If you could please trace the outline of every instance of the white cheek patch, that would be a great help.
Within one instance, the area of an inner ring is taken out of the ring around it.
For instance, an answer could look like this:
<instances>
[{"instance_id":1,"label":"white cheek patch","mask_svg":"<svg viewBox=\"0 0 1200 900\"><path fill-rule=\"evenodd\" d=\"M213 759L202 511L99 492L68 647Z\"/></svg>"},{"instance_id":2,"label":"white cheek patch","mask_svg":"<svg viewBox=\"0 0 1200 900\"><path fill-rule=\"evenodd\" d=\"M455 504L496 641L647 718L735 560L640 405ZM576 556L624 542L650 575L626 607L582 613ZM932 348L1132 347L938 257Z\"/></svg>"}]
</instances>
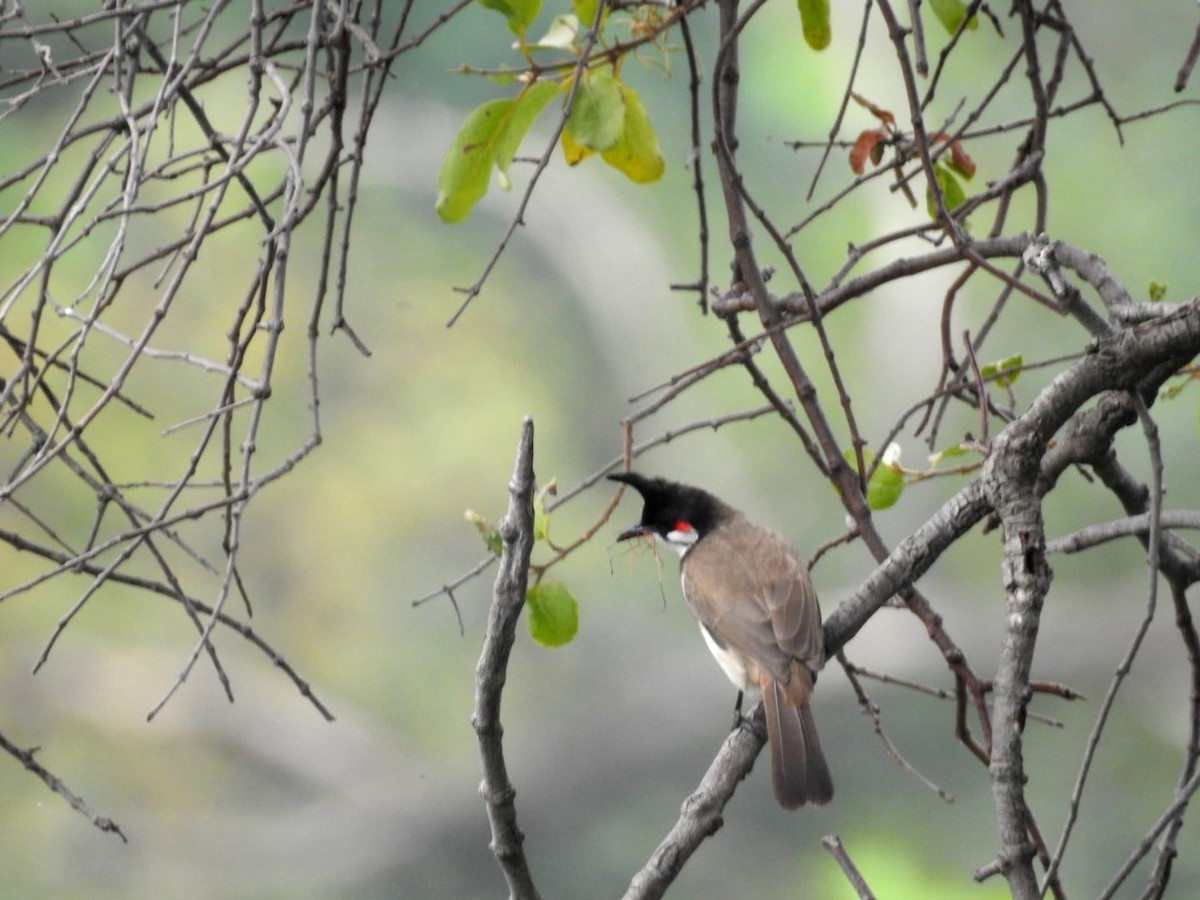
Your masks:
<instances>
[{"instance_id":1,"label":"white cheek patch","mask_svg":"<svg viewBox=\"0 0 1200 900\"><path fill-rule=\"evenodd\" d=\"M681 554L698 540L698 535L696 531L690 528L686 530L678 529L668 532L665 536L665 541L673 547L677 549Z\"/></svg>"}]
</instances>

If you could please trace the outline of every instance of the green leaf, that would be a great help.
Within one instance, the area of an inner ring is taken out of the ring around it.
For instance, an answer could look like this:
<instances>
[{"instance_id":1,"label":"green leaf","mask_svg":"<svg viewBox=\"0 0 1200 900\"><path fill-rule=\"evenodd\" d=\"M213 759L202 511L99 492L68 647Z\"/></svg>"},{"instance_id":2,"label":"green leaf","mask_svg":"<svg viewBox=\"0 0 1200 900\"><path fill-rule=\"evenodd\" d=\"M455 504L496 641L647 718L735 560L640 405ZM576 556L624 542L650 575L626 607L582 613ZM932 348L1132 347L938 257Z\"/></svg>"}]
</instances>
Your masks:
<instances>
[{"instance_id":1,"label":"green leaf","mask_svg":"<svg viewBox=\"0 0 1200 900\"><path fill-rule=\"evenodd\" d=\"M635 183L648 183L658 180L665 170L665 164L659 150L659 145L645 108L636 92L623 82L617 82L625 106L623 130L617 143L610 149L602 152L602 158L610 165L621 171Z\"/></svg>"},{"instance_id":2,"label":"green leaf","mask_svg":"<svg viewBox=\"0 0 1200 900\"><path fill-rule=\"evenodd\" d=\"M869 507L876 511L885 509L895 504L899 499L904 490L905 484L903 473L896 467L886 464L881 464L874 472L868 484L866 499Z\"/></svg>"},{"instance_id":3,"label":"green leaf","mask_svg":"<svg viewBox=\"0 0 1200 900\"><path fill-rule=\"evenodd\" d=\"M625 130L626 108L620 84L607 69L595 70L585 70L581 75L574 98L571 115L566 126L575 144L593 151L607 151L615 146Z\"/></svg>"},{"instance_id":4,"label":"green leaf","mask_svg":"<svg viewBox=\"0 0 1200 900\"><path fill-rule=\"evenodd\" d=\"M831 42L830 5L829 0L797 0L805 41L814 50L819 51L825 49Z\"/></svg>"},{"instance_id":5,"label":"green leaf","mask_svg":"<svg viewBox=\"0 0 1200 900\"><path fill-rule=\"evenodd\" d=\"M885 453L884 458L875 469L867 484L866 497L869 508L876 511L888 508L898 501L905 487L904 473L898 462L899 453ZM871 451L863 450L863 466L869 470L874 459L874 455ZM853 468L857 465L853 450L846 450L843 455Z\"/></svg>"},{"instance_id":6,"label":"green leaf","mask_svg":"<svg viewBox=\"0 0 1200 900\"><path fill-rule=\"evenodd\" d=\"M535 641L549 647L558 647L570 642L578 631L578 604L565 585L559 582L543 582L531 586L527 592L528 630Z\"/></svg>"},{"instance_id":7,"label":"green leaf","mask_svg":"<svg viewBox=\"0 0 1200 900\"><path fill-rule=\"evenodd\" d=\"M1151 281L1148 290L1148 294L1150 302L1160 302L1165 298L1168 288L1167 284L1155 281Z\"/></svg>"},{"instance_id":8,"label":"green leaf","mask_svg":"<svg viewBox=\"0 0 1200 900\"><path fill-rule=\"evenodd\" d=\"M1023 368L1023 355L1018 353L1002 360L982 366L980 370L981 377L985 379L994 378L994 383L1001 387L1011 386L1019 377Z\"/></svg>"},{"instance_id":9,"label":"green leaf","mask_svg":"<svg viewBox=\"0 0 1200 900\"><path fill-rule=\"evenodd\" d=\"M885 453L884 458L876 468L868 482L866 496L868 506L873 510L883 510L895 504L899 499L905 487L904 475L898 460L898 447L893 459L889 459L889 454Z\"/></svg>"},{"instance_id":10,"label":"green leaf","mask_svg":"<svg viewBox=\"0 0 1200 900\"><path fill-rule=\"evenodd\" d=\"M935 15L949 34L954 35L957 31L967 11L967 5L960 0L928 0ZM965 27L969 30L974 30L978 28L978 21L973 15Z\"/></svg>"},{"instance_id":11,"label":"green leaf","mask_svg":"<svg viewBox=\"0 0 1200 900\"><path fill-rule=\"evenodd\" d=\"M473 510L469 509L464 512L464 518L478 530L482 537L487 548L493 555L498 556L502 555L503 543L499 531L492 523L483 516Z\"/></svg>"},{"instance_id":12,"label":"green leaf","mask_svg":"<svg viewBox=\"0 0 1200 900\"><path fill-rule=\"evenodd\" d=\"M934 164L933 169L942 194L943 204L948 212L951 212L966 200L966 194L960 182L956 176L950 169L939 162ZM932 191L927 189L927 210L931 219L936 219L937 215L935 202Z\"/></svg>"},{"instance_id":13,"label":"green leaf","mask_svg":"<svg viewBox=\"0 0 1200 900\"><path fill-rule=\"evenodd\" d=\"M466 218L473 207L487 192L493 166L499 170L502 185L508 187L507 171L521 141L537 116L559 89L559 84L551 81L538 81L526 88L515 98L488 101L475 109L463 124L443 162L438 179L439 195L436 206L437 213L445 222L454 223Z\"/></svg>"},{"instance_id":14,"label":"green leaf","mask_svg":"<svg viewBox=\"0 0 1200 900\"><path fill-rule=\"evenodd\" d=\"M477 0L482 6L499 12L506 17L510 31L521 36L538 15L541 0Z\"/></svg>"}]
</instances>

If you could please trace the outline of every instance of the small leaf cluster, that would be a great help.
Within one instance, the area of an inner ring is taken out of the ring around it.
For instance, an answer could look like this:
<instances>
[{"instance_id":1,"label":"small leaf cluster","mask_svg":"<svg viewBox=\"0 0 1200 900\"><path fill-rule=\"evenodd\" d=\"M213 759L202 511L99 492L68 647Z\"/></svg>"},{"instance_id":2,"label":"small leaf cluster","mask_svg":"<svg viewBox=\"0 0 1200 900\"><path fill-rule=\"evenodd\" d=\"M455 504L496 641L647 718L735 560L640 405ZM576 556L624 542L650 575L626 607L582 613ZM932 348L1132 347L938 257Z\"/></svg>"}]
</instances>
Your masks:
<instances>
[{"instance_id":1,"label":"small leaf cluster","mask_svg":"<svg viewBox=\"0 0 1200 900\"><path fill-rule=\"evenodd\" d=\"M563 646L574 638L578 630L578 603L567 586L561 582L542 580L543 571L533 567L536 573L535 582L526 589L526 619L531 637L540 644L549 647ZM534 500L533 538L535 542L550 545L550 515L546 509L546 497L554 494L556 486L553 480L538 492ZM478 530L489 552L498 557L503 553L503 543L498 527L479 513L469 509L464 514L465 519Z\"/></svg>"},{"instance_id":2,"label":"small leaf cluster","mask_svg":"<svg viewBox=\"0 0 1200 900\"><path fill-rule=\"evenodd\" d=\"M969 181L974 175L976 170L975 163L965 151L960 142L939 131L930 137L933 143L949 143L949 153L934 161L933 168L945 209L950 213L966 201L966 192L961 180ZM930 218L937 218L936 207L932 191L927 191L926 199L927 209Z\"/></svg>"},{"instance_id":3,"label":"small leaf cluster","mask_svg":"<svg viewBox=\"0 0 1200 900\"><path fill-rule=\"evenodd\" d=\"M916 201L907 187L907 182L899 168L914 157L913 139L898 128L894 114L856 93L852 93L852 98L871 113L880 123L880 127L861 131L850 150L849 163L852 171L858 175L864 174L868 161L874 166L882 165L887 149L892 151L891 164L903 189L911 204L916 207ZM947 150L933 161L933 171L946 210L951 212L966 201L966 192L962 182L972 180L976 170L976 165L960 141L943 132L936 132L928 136L933 144L947 144ZM938 218L932 189L926 189L926 206L930 218Z\"/></svg>"},{"instance_id":4,"label":"small leaf cluster","mask_svg":"<svg viewBox=\"0 0 1200 900\"><path fill-rule=\"evenodd\" d=\"M918 204L899 168L915 156L912 137L900 131L892 113L857 94L851 94L854 100L869 111L880 123L879 127L861 131L850 150L849 165L856 175L863 175L868 162L877 167L883 163L886 151L892 150L891 164L896 171L899 185L913 207ZM931 143L948 143L948 152L934 160L933 173L946 210L951 213L967 199L962 182L972 180L977 167L959 141L944 133L938 132L928 136ZM946 31L953 36L961 30L976 30L979 22L975 16L967 16L968 6L961 0L930 0L928 6ZM926 207L930 218L937 219L936 201L930 186L926 192ZM806 0L800 0L802 11Z\"/></svg>"},{"instance_id":5,"label":"small leaf cluster","mask_svg":"<svg viewBox=\"0 0 1200 900\"><path fill-rule=\"evenodd\" d=\"M517 96L487 101L470 113L457 134L443 162L438 179L437 214L448 223L462 222L487 192L494 169L502 189L510 189L509 168L524 137L553 99L561 110L568 102L571 109L561 131L560 148L567 163L573 167L594 154L636 183L651 183L661 178L666 166L647 110L636 90L621 78L621 65L630 51L668 25L666 18L624 17L635 40L624 46L606 41L608 9L604 6L597 21L598 0L572 0L573 12L556 16L542 38L529 42L526 33L540 9L540 0L478 0L482 5L504 15L510 30L519 37L515 47L525 57L525 70L496 74L497 80L520 83ZM557 54L557 61L540 62L541 54ZM589 54L596 42L605 52ZM595 36L590 31L593 22L599 26Z\"/></svg>"},{"instance_id":6,"label":"small leaf cluster","mask_svg":"<svg viewBox=\"0 0 1200 900\"><path fill-rule=\"evenodd\" d=\"M554 100L567 116L560 131L559 144L566 163L573 167L594 154L638 185L659 181L666 167L648 110L636 90L622 78L622 65L639 47L651 43L662 48L660 37L690 10L686 2L667 7L647 4L612 14L605 0L571 0L571 12L557 15L540 38L530 41L528 32L540 12L541 0L476 0L481 6L500 13L517 40L513 47L523 56L523 69L485 73L501 84L519 83L517 96L487 101L468 114L445 157L438 178L437 215L449 224L463 221L487 193L494 170L503 190L510 189L509 169L520 146L535 121ZM832 37L829 0L797 0L804 40L816 51L828 47ZM631 37L623 43L613 37L620 29Z\"/></svg>"},{"instance_id":7,"label":"small leaf cluster","mask_svg":"<svg viewBox=\"0 0 1200 900\"><path fill-rule=\"evenodd\" d=\"M863 464L869 475L865 493L868 506L875 511L886 509L898 502L907 484L945 475L964 474L979 467L978 461L960 463L951 468L940 468L942 462L980 455L984 449L982 445L969 437L963 441L949 446L928 457L929 468L923 471L904 468L901 464L901 448L894 442L888 445L877 465L872 469L876 456L869 450L862 450ZM1023 354L1017 353L1000 360L980 366L979 375L984 382L1009 391L1024 369ZM843 457L853 466L857 464L853 450L844 450Z\"/></svg>"},{"instance_id":8,"label":"small leaf cluster","mask_svg":"<svg viewBox=\"0 0 1200 900\"><path fill-rule=\"evenodd\" d=\"M863 464L869 474L865 495L869 508L874 511L884 510L896 504L909 484L928 480L939 476L962 475L978 469L981 464L984 446L969 437L961 442L949 446L929 456L927 470L907 469L901 463L901 448L894 442L889 444L879 461L878 465L874 465L875 456L870 450L863 450ZM843 456L852 466L856 465L854 452L846 449ZM958 459L955 465L943 468L942 463Z\"/></svg>"}]
</instances>

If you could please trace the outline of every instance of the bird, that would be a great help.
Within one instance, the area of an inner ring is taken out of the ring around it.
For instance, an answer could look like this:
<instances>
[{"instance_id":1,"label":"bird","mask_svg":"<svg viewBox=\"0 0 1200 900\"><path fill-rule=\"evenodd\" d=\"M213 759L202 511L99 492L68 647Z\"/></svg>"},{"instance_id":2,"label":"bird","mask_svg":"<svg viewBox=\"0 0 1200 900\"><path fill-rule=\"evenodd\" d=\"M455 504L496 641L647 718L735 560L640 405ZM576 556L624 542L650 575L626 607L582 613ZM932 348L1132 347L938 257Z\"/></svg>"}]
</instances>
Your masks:
<instances>
[{"instance_id":1,"label":"bird","mask_svg":"<svg viewBox=\"0 0 1200 900\"><path fill-rule=\"evenodd\" d=\"M701 488L631 472L610 474L608 478L636 489L644 503L640 520L617 535L618 542L653 534L681 557L681 582L685 601L696 619L709 650L739 691L737 705L738 722L743 691L761 691L765 711L774 796L783 809L795 809L807 803L820 807L833 799L833 785L809 704L815 677L825 660L823 627L818 599L807 568L781 533L750 523L742 513Z\"/></svg>"}]
</instances>

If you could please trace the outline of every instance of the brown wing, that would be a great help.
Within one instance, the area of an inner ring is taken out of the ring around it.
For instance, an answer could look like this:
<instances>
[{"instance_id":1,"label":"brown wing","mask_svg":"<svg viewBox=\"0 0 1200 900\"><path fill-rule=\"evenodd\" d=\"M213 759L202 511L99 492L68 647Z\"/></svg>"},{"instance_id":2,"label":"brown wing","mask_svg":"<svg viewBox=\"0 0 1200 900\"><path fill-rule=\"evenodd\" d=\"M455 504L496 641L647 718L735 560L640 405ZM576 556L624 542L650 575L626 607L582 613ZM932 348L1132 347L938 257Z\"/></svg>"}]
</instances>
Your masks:
<instances>
[{"instance_id":1,"label":"brown wing","mask_svg":"<svg viewBox=\"0 0 1200 900\"><path fill-rule=\"evenodd\" d=\"M750 525L740 515L704 537L687 555L683 574L685 589L693 614L701 621L719 643L742 654L783 683L789 681L791 661L798 658L811 670L819 669L824 660L820 608L806 569L779 533ZM722 605L712 602L715 596L737 598L735 602Z\"/></svg>"}]
</instances>

